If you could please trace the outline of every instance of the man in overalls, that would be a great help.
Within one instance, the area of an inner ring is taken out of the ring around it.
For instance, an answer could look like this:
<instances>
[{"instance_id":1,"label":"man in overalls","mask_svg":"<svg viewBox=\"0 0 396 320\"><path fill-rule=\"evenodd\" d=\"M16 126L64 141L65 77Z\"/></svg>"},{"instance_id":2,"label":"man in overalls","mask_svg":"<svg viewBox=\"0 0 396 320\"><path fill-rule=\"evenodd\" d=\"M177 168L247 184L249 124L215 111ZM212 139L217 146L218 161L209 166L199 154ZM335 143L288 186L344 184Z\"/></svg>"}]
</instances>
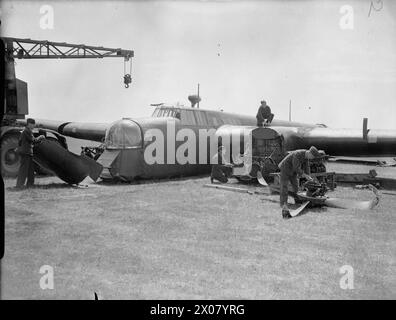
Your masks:
<instances>
[{"instance_id":1,"label":"man in overalls","mask_svg":"<svg viewBox=\"0 0 396 320\"><path fill-rule=\"evenodd\" d=\"M296 202L300 202L297 196L298 188L298 177L303 177L309 180L313 180L309 175L310 173L308 160L321 157L323 155L313 146L308 150L302 149L293 151L288 154L278 165L280 169L280 205L282 208L282 216L286 219L291 217L288 208L287 204L288 196L288 183L290 182L292 186L292 193L294 198Z\"/></svg>"},{"instance_id":2,"label":"man in overalls","mask_svg":"<svg viewBox=\"0 0 396 320\"><path fill-rule=\"evenodd\" d=\"M229 164L226 163L225 160L226 159L225 148L224 146L220 146L217 153L213 156L212 161L212 168L211 175L210 179L213 184L213 180L217 180L223 183L227 183L228 182L228 178L227 178L229 171Z\"/></svg>"},{"instance_id":3,"label":"man in overalls","mask_svg":"<svg viewBox=\"0 0 396 320\"><path fill-rule=\"evenodd\" d=\"M275 114L271 113L271 109L266 103L266 101L262 100L256 116L257 122L257 126L263 127L261 126L266 125L267 125L271 123L274 117L274 115Z\"/></svg>"},{"instance_id":4,"label":"man in overalls","mask_svg":"<svg viewBox=\"0 0 396 320\"><path fill-rule=\"evenodd\" d=\"M20 157L20 165L16 185L16 189L21 189L24 187L26 179L27 179L26 187L32 187L34 184L34 173L33 150L33 145L38 142L45 137L40 135L37 139L33 135L33 130L35 126L35 120L28 117L25 129L21 134L19 141L19 145L17 151Z\"/></svg>"}]
</instances>

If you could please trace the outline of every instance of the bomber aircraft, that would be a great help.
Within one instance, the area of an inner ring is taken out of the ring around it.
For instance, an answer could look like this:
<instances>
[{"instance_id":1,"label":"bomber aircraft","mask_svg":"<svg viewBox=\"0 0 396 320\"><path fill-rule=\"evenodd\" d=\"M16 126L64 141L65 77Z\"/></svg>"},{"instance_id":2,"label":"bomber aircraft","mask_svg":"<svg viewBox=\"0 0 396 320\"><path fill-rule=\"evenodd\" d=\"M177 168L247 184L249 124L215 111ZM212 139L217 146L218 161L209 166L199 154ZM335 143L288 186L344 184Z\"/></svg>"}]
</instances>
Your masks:
<instances>
[{"instance_id":1,"label":"bomber aircraft","mask_svg":"<svg viewBox=\"0 0 396 320\"><path fill-rule=\"evenodd\" d=\"M97 123L67 122L36 119L36 126L54 131L64 136L101 142L102 146L97 156L97 162L103 166L100 177L105 180L112 179L131 181L138 179L161 178L202 174L210 171L210 159L220 140L228 137L232 144L238 136L239 153L243 154L246 147L245 135L250 136L255 157L272 158L272 165L276 165L283 158L287 151L315 146L332 156L387 156L396 154L396 130L367 130L367 118L363 123L363 129L343 129L329 128L322 124L308 124L274 119L271 124L265 127L257 127L255 117L193 107L195 103L191 100L192 106L158 104L150 118L124 118L111 123Z\"/></svg>"}]
</instances>

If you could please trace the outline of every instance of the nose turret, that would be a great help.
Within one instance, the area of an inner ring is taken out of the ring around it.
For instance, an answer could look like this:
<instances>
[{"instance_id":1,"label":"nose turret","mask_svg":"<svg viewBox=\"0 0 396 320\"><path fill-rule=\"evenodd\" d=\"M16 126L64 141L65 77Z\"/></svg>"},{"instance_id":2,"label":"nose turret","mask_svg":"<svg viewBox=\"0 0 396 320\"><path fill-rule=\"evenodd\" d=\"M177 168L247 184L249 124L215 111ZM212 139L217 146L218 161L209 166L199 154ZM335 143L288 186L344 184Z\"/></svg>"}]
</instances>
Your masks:
<instances>
[{"instance_id":1,"label":"nose turret","mask_svg":"<svg viewBox=\"0 0 396 320\"><path fill-rule=\"evenodd\" d=\"M124 118L120 120L113 122L106 131L105 138L105 145L106 149L128 149L133 148L142 147L142 131L139 125L135 122L133 120Z\"/></svg>"}]
</instances>

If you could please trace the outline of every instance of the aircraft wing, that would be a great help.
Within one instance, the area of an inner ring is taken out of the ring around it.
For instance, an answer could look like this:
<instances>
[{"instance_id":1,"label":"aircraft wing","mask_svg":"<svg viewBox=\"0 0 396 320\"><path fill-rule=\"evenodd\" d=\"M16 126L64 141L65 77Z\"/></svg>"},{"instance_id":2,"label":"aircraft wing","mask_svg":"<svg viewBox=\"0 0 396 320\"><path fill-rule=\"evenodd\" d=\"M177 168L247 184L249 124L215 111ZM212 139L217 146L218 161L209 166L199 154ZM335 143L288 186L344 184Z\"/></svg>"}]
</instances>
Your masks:
<instances>
[{"instance_id":1,"label":"aircraft wing","mask_svg":"<svg viewBox=\"0 0 396 320\"><path fill-rule=\"evenodd\" d=\"M81 139L102 142L104 141L105 135L106 130L110 123L98 123L76 122L66 122L53 120L39 119L35 119L37 128L51 129L65 136ZM24 125L26 124L26 119L21 120L17 120L18 123Z\"/></svg>"},{"instance_id":2,"label":"aircraft wing","mask_svg":"<svg viewBox=\"0 0 396 320\"><path fill-rule=\"evenodd\" d=\"M295 131L295 137L294 142L297 148L307 148L313 145L320 149L324 150L327 154L335 156L394 156L396 153L396 130L369 130L365 136L361 130L357 129L348 129L322 128L318 127L316 128L297 128Z\"/></svg>"},{"instance_id":3,"label":"aircraft wing","mask_svg":"<svg viewBox=\"0 0 396 320\"><path fill-rule=\"evenodd\" d=\"M396 130L370 130L365 134L360 129L342 129L322 127L290 127L282 126L256 127L240 126L224 125L217 130L216 134L219 136L236 136L245 134L251 131L254 137L259 139L270 140L277 139L278 136L283 138L285 150L289 151L299 149L308 149L312 146L325 151L327 155L336 156L352 156L356 157L367 156L394 156L396 153Z\"/></svg>"}]
</instances>

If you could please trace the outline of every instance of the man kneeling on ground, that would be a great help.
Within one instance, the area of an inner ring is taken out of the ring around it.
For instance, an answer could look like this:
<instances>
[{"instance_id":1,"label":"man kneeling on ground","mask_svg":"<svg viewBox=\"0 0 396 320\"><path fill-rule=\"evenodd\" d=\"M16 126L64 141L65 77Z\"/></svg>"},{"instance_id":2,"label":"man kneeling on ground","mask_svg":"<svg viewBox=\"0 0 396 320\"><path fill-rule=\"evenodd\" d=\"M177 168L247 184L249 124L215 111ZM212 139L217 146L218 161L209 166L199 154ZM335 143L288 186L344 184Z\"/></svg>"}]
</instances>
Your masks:
<instances>
[{"instance_id":1,"label":"man kneeling on ground","mask_svg":"<svg viewBox=\"0 0 396 320\"><path fill-rule=\"evenodd\" d=\"M213 184L213 180L217 180L223 183L227 183L228 182L228 178L227 178L229 170L230 164L229 164L224 160L226 159L225 148L224 146L220 146L218 149L218 153L213 156L212 161L212 168L211 175L210 179Z\"/></svg>"}]
</instances>

